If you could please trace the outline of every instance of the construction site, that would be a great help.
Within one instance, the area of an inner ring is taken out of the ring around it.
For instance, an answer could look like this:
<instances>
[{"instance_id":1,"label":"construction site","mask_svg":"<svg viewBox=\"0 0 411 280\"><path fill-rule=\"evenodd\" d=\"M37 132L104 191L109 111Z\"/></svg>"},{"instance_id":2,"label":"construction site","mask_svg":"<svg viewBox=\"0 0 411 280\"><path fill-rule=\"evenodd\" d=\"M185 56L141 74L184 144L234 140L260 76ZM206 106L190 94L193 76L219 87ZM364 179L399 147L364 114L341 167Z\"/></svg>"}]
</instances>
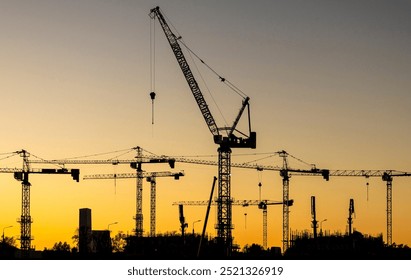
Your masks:
<instances>
[{"instance_id":1,"label":"construction site","mask_svg":"<svg viewBox=\"0 0 411 280\"><path fill-rule=\"evenodd\" d=\"M288 38L278 44L262 33L261 37L246 32L250 27L231 22L212 37L220 21L206 13L207 6L190 10L190 16L164 3L171 11L155 6L144 10L135 22L132 10L121 7L99 7L92 25L82 22L94 7L86 5L77 18L95 36L76 35L82 28L67 29L65 35L53 32L53 25L38 35L47 41L49 33L62 38L49 45L41 41L34 49L23 74L28 79L27 86L38 92L28 98L17 81L7 83L0 91L13 91L5 99L4 119L14 120L4 128L4 144L0 148L0 226L2 233L0 259L411 259L409 218L411 189L410 133L409 129L411 98L402 91L411 83L400 75L385 76L384 82L363 72L350 76L350 67L357 68L354 52L349 55L338 48L340 37L335 42L314 47L315 40ZM312 57L299 66L288 68L279 55L272 61L268 45L282 54L301 58L306 43ZM300 66L304 71L282 76L281 69L269 71L264 61L275 62L286 72ZM136 36L124 31L122 19L129 25L145 25L145 31ZM83 43L101 46L100 50L79 52ZM107 70L97 62L107 55L114 70ZM70 59L54 64L52 55L71 55ZM33 29L44 27L39 8ZM399 93L393 98L385 97L383 92L398 88ZM18 75L18 62L8 70L9 76ZM40 60L50 72L35 72ZM102 25L110 10L116 21ZM373 99L360 92L377 90L381 89ZM214 17L222 17L231 8L224 6ZM8 110L14 103L22 106L14 108L21 116ZM260 47L252 52L247 46L252 43ZM122 66L121 59L129 60L131 66ZM96 81L88 77L88 72L97 74ZM367 87L362 84L366 80L377 85ZM352 55L352 66L343 56ZM325 70L316 70L316 60ZM404 71L410 70L410 64L404 63ZM256 11L243 14L245 19ZM46 91L57 92L52 98ZM66 3L68 11L76 8ZM150 86L133 86L140 82ZM67 27L63 19L60 28ZM232 64L224 66L226 58ZM208 19L210 27L203 27ZM117 55L109 55L114 48ZM337 60L339 67L332 67Z\"/></svg>"}]
</instances>

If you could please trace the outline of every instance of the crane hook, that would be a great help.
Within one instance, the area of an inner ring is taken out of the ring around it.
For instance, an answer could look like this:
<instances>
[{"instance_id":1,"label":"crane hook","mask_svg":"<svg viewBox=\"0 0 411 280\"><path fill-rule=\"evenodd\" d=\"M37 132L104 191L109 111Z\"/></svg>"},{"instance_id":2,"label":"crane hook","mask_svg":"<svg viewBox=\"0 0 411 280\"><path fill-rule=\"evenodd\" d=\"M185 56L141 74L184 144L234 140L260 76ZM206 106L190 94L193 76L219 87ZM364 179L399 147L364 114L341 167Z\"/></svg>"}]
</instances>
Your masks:
<instances>
[{"instance_id":1,"label":"crane hook","mask_svg":"<svg viewBox=\"0 0 411 280\"><path fill-rule=\"evenodd\" d=\"M154 124L154 102L156 94L155 92L150 92L150 97L152 101L152 124Z\"/></svg>"}]
</instances>

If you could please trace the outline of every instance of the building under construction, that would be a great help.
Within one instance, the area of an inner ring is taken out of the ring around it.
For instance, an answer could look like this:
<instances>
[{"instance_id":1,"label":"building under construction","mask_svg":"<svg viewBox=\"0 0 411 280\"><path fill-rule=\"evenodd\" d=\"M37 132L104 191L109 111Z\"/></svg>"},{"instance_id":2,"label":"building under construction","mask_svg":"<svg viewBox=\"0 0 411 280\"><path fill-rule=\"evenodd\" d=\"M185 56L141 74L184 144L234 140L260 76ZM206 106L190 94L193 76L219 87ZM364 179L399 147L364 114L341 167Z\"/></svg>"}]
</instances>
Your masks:
<instances>
[{"instance_id":1,"label":"building under construction","mask_svg":"<svg viewBox=\"0 0 411 280\"><path fill-rule=\"evenodd\" d=\"M395 246L387 247L384 243L382 234L376 236L364 235L356 230L351 234L331 233L327 231L321 233L315 239L313 234L307 231L293 232L291 235L291 247L284 253L284 258L289 259L323 259L344 260L367 259L411 259L411 249L406 246Z\"/></svg>"}]
</instances>

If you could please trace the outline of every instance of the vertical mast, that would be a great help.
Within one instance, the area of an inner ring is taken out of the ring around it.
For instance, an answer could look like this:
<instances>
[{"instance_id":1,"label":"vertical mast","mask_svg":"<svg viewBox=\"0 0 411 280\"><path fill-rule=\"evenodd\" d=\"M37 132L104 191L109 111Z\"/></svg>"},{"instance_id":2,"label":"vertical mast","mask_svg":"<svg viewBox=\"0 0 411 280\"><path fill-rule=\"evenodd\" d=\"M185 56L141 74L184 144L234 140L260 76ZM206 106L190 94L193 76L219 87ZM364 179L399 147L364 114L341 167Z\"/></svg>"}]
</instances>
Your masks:
<instances>
[{"instance_id":1,"label":"vertical mast","mask_svg":"<svg viewBox=\"0 0 411 280\"><path fill-rule=\"evenodd\" d=\"M31 236L31 225L32 221L30 213L30 188L31 184L29 182L29 172L30 168L28 159L29 155L28 151L23 150L19 152L21 157L23 158L22 186L22 202L21 217L19 221L21 226L21 234L20 238L21 242L21 251L26 252L30 250L32 237Z\"/></svg>"},{"instance_id":2,"label":"vertical mast","mask_svg":"<svg viewBox=\"0 0 411 280\"><path fill-rule=\"evenodd\" d=\"M143 181L142 160L142 149L139 147L137 147L137 172L137 187L136 194L136 217L135 215L136 222L136 226L135 233L137 237L142 237L143 235L143 215L142 211Z\"/></svg>"}]
</instances>

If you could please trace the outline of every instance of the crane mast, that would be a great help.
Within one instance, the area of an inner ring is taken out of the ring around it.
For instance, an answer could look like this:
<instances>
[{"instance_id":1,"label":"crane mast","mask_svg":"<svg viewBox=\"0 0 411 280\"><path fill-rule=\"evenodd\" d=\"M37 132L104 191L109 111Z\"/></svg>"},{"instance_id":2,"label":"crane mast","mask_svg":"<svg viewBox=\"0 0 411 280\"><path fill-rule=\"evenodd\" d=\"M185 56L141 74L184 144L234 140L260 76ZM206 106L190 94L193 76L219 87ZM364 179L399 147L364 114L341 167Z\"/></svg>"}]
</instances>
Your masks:
<instances>
[{"instance_id":1,"label":"crane mast","mask_svg":"<svg viewBox=\"0 0 411 280\"><path fill-rule=\"evenodd\" d=\"M136 152L137 150L137 157L136 155L137 162L135 166L136 168L137 181L136 182L136 208L135 225L136 223L135 233L137 237L142 237L143 235L143 209L142 211L143 205L143 183L141 158L143 154L141 148L137 146Z\"/></svg>"},{"instance_id":2,"label":"crane mast","mask_svg":"<svg viewBox=\"0 0 411 280\"><path fill-rule=\"evenodd\" d=\"M21 226L21 233L20 238L21 244L21 248L24 252L30 250L32 237L31 234L31 225L32 221L30 213L30 187L31 185L29 181L29 174L30 166L28 160L29 155L24 149L20 153L23 159L23 168L21 181L22 183L22 194L21 217L19 221ZM19 174L15 172L15 176L17 180L16 174Z\"/></svg>"},{"instance_id":3,"label":"crane mast","mask_svg":"<svg viewBox=\"0 0 411 280\"><path fill-rule=\"evenodd\" d=\"M291 174L300 175L321 175L325 181L329 180L329 169L318 169L314 167L308 170L294 169L290 168L288 162L288 153L284 150L279 152L279 156L283 158L283 166L280 171L280 175L283 179L282 178L283 184L283 251L284 253L289 247L289 207L290 205L285 202L289 201L289 194L290 190L289 185L289 181L291 177Z\"/></svg>"},{"instance_id":4,"label":"crane mast","mask_svg":"<svg viewBox=\"0 0 411 280\"><path fill-rule=\"evenodd\" d=\"M222 136L216 123L210 111L199 86L193 74L178 42L179 38L173 33L161 12L159 6L150 10L150 17L153 19L157 18L163 30L173 52L187 82L208 127L213 136L214 143L220 145L218 149L218 179L217 218L218 220L216 228L218 241L222 249L222 254L226 256L231 255L232 247L232 236L231 231L233 227L231 222L232 218L231 195L231 148L256 148L256 133L251 131L250 119L249 122L249 136L245 138L235 136L233 133L246 107L249 109L249 98L247 97L243 100L241 109L231 128L227 128L228 132L226 137ZM225 81L225 79L220 77L221 81Z\"/></svg>"}]
</instances>

